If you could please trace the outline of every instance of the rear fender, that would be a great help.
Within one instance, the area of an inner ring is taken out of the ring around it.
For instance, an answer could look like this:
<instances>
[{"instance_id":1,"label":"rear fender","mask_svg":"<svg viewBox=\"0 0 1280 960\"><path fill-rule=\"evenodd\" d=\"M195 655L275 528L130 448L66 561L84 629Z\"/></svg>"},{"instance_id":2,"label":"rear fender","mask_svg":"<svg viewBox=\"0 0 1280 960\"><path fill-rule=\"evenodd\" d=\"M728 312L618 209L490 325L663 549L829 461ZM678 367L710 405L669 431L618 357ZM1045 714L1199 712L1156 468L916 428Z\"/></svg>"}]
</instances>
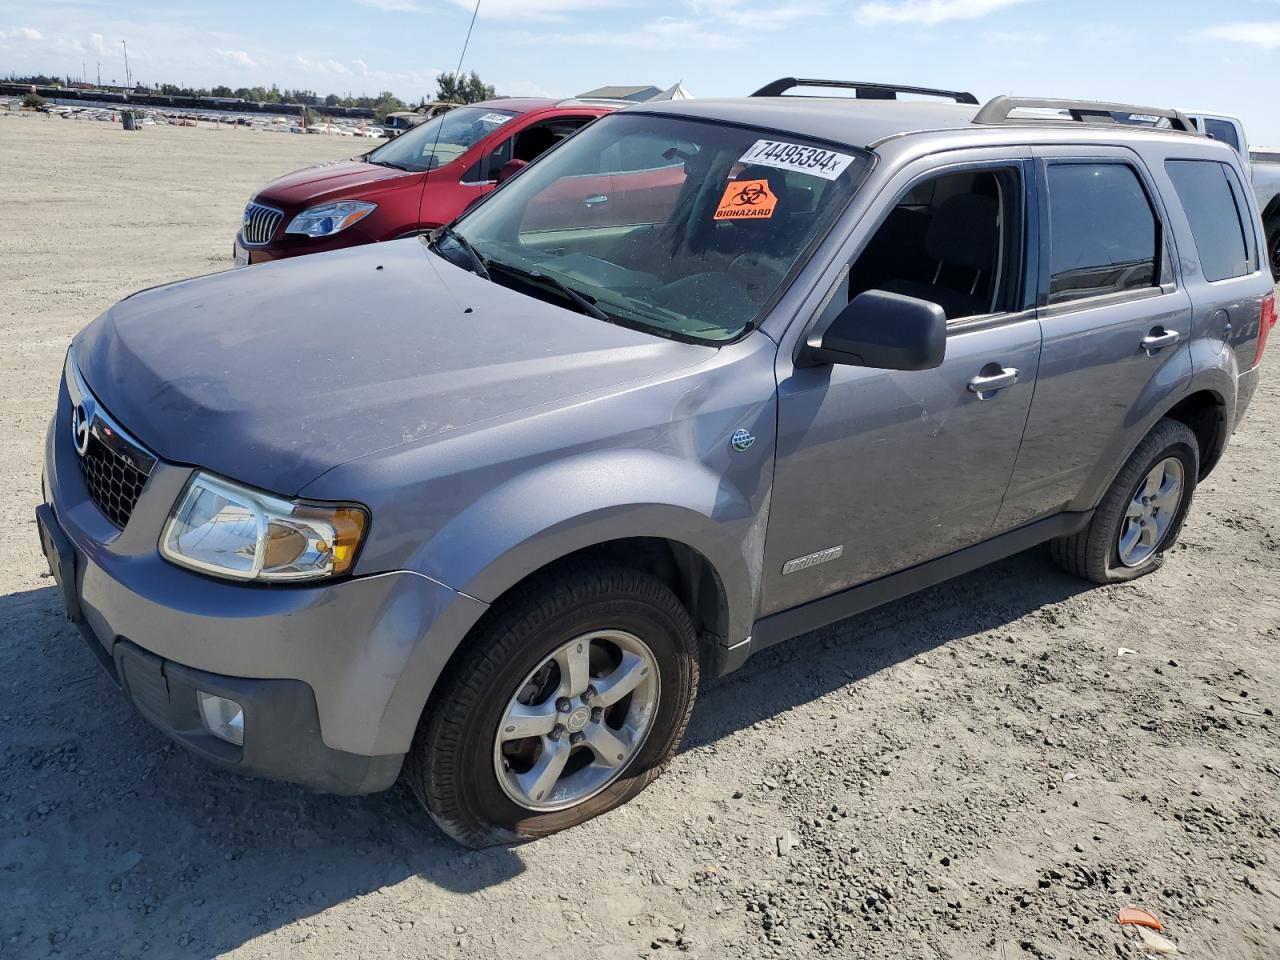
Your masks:
<instances>
[{"instance_id":1,"label":"rear fender","mask_svg":"<svg viewBox=\"0 0 1280 960\"><path fill-rule=\"evenodd\" d=\"M1218 362L1174 384L1155 380L1150 383L1131 411L1132 422L1115 439L1102 456L1081 493L1067 509L1074 511L1090 510L1096 507L1119 472L1137 447L1158 421L1167 415L1179 402L1197 392L1208 391L1226 407L1227 424L1233 423L1236 393L1235 364L1231 351L1223 349L1219 340ZM1223 431L1221 445L1225 446L1229 431ZM1216 461L1221 449L1211 456Z\"/></svg>"}]
</instances>

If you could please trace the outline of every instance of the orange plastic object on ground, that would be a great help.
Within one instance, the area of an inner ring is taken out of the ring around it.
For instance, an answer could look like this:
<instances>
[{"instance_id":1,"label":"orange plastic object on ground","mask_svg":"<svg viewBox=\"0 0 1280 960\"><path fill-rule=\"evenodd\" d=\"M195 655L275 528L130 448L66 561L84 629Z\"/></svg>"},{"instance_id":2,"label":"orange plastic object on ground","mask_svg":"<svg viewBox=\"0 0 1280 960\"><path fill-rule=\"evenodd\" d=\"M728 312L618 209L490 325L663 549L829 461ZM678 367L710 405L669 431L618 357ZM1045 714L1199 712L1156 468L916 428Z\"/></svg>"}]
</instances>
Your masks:
<instances>
[{"instance_id":1,"label":"orange plastic object on ground","mask_svg":"<svg viewBox=\"0 0 1280 960\"><path fill-rule=\"evenodd\" d=\"M1163 930L1163 925L1153 914L1140 908L1126 907L1119 910L1118 923L1123 924L1131 924L1148 927L1157 931Z\"/></svg>"}]
</instances>

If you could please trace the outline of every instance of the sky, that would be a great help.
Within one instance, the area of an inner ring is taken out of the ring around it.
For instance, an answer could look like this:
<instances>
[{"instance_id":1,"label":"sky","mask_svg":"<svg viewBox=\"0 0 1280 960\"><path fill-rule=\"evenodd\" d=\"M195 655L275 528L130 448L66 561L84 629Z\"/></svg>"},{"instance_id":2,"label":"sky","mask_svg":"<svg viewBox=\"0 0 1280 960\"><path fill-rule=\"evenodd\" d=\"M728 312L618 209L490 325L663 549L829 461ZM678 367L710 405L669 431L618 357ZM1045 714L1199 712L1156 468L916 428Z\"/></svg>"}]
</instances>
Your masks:
<instances>
[{"instance_id":1,"label":"sky","mask_svg":"<svg viewBox=\"0 0 1280 960\"><path fill-rule=\"evenodd\" d=\"M795 75L944 87L972 91L982 100L1001 93L1113 100L1241 115L1252 143L1280 145L1280 0L849 0L482 0L463 68L476 70L504 94L570 96L604 84L653 84L664 88L680 79L695 96L742 96L779 76ZM174 0L0 0L0 73L81 74L124 82L123 39L135 81L230 87L265 85L359 94L389 89L404 99L432 98L435 76L457 64L475 0L224 0L196 4Z\"/></svg>"}]
</instances>

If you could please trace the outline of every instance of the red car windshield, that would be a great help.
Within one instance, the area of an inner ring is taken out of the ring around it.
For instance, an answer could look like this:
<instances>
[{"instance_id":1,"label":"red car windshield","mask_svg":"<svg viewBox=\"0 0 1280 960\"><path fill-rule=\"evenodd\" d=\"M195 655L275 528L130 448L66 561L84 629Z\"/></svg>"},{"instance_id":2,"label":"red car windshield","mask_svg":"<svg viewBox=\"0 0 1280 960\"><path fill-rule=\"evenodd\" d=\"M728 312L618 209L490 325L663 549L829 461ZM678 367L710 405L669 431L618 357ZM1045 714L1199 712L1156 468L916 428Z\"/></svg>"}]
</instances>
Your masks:
<instances>
[{"instance_id":1,"label":"red car windshield","mask_svg":"<svg viewBox=\"0 0 1280 960\"><path fill-rule=\"evenodd\" d=\"M416 172L431 170L444 165L458 158L476 143L519 114L513 111L479 106L457 108L421 124L367 155L369 162Z\"/></svg>"}]
</instances>

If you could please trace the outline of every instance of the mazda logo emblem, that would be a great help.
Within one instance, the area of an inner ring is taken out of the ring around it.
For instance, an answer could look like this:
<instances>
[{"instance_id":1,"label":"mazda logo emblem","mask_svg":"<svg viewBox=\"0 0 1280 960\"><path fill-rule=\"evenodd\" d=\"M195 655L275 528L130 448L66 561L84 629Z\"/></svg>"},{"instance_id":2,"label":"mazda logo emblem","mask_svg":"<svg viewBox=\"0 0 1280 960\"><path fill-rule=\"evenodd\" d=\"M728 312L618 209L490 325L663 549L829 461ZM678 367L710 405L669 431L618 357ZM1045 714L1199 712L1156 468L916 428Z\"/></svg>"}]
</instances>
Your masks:
<instances>
[{"instance_id":1,"label":"mazda logo emblem","mask_svg":"<svg viewBox=\"0 0 1280 960\"><path fill-rule=\"evenodd\" d=\"M72 419L73 439L77 453L82 457L87 453L91 432L91 419L88 412L83 404L77 404L73 410Z\"/></svg>"}]
</instances>

